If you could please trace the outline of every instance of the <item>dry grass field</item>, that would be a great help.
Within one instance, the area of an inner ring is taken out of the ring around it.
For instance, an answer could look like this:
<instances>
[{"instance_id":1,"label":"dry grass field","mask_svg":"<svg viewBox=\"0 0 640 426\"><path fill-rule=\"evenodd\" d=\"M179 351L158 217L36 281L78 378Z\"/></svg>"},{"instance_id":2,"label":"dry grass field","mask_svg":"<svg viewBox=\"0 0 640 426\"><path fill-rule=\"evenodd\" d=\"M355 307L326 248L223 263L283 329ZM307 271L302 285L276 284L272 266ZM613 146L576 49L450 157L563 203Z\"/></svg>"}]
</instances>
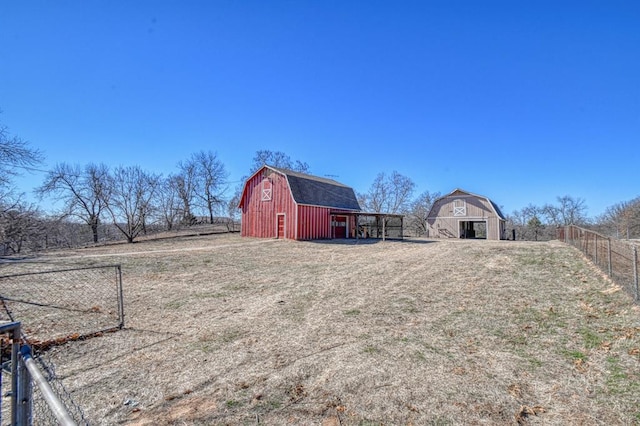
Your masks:
<instances>
[{"instance_id":1,"label":"dry grass field","mask_svg":"<svg viewBox=\"0 0 640 426\"><path fill-rule=\"evenodd\" d=\"M141 242L42 255L47 267L122 263L127 329L82 342L72 342L49 352L57 371L92 424L164 425L258 424L273 425L359 425L536 424L555 425L640 424L640 312L633 300L594 269L576 249L558 242L427 241L336 243L244 239L236 235L214 235ZM3 266L3 273L26 266Z\"/></svg>"}]
</instances>

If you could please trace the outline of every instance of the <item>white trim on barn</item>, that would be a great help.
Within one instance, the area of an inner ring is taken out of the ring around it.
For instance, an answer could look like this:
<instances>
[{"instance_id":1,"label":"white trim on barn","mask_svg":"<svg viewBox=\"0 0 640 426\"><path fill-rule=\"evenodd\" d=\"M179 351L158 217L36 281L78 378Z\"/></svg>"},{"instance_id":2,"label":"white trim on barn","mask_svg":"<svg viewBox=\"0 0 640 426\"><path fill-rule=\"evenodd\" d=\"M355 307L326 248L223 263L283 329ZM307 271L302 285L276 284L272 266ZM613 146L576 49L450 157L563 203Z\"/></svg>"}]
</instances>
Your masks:
<instances>
[{"instance_id":1,"label":"white trim on barn","mask_svg":"<svg viewBox=\"0 0 640 426\"><path fill-rule=\"evenodd\" d=\"M453 200L453 212L454 216L458 217L461 216L465 216L467 215L466 208L466 203L464 199L458 198Z\"/></svg>"}]
</instances>

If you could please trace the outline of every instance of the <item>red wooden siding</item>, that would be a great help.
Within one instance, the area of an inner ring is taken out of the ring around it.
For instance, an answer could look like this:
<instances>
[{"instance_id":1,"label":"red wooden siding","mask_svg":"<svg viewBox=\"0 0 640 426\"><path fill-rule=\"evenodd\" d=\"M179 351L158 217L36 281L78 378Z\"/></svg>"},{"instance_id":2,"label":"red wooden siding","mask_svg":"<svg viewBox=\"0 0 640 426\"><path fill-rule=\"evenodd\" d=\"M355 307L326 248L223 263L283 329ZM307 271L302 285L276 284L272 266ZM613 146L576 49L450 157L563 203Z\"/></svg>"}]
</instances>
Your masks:
<instances>
[{"instance_id":1,"label":"red wooden siding","mask_svg":"<svg viewBox=\"0 0 640 426\"><path fill-rule=\"evenodd\" d=\"M296 239L301 240L307 240L331 238L331 226L330 209L325 207L309 206L300 205L297 210L298 214L297 221L298 222Z\"/></svg>"},{"instance_id":2,"label":"red wooden siding","mask_svg":"<svg viewBox=\"0 0 640 426\"><path fill-rule=\"evenodd\" d=\"M279 238L303 240L326 239L334 238L331 222L333 210L334 215L343 212L327 207L304 204L298 204L294 201L286 175L267 167L253 174L245 184L240 205L242 211L241 236L265 238ZM342 230L340 237L347 237L346 233L351 234L355 226L355 216L343 217L343 221L348 220L348 228ZM353 212L344 210L347 215Z\"/></svg>"},{"instance_id":3,"label":"red wooden siding","mask_svg":"<svg viewBox=\"0 0 640 426\"><path fill-rule=\"evenodd\" d=\"M296 205L292 198L285 176L275 173L270 174L269 179L271 183L271 199L263 201L263 173L256 173L246 184L242 208L241 236L246 236L266 238L277 238L277 214L281 213L285 215L284 221L285 225L284 233L286 238L291 239L295 238L295 225Z\"/></svg>"}]
</instances>

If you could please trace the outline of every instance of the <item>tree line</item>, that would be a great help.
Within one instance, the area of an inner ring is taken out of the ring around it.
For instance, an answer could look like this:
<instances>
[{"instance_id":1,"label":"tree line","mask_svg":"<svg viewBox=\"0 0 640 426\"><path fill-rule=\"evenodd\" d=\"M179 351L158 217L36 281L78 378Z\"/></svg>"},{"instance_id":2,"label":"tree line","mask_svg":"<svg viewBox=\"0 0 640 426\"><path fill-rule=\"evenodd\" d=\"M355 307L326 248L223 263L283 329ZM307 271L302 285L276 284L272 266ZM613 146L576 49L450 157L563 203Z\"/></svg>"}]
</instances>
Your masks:
<instances>
[{"instance_id":1,"label":"tree line","mask_svg":"<svg viewBox=\"0 0 640 426\"><path fill-rule=\"evenodd\" d=\"M238 220L238 206L244 181L265 164L311 174L310 165L278 151L260 150L255 153L248 173L232 191L229 186L228 174L222 161L211 151L200 151L177 163L176 171L166 176L149 172L138 166L119 166L112 168L104 164L74 165L60 162L47 172L43 182L35 191L40 197L54 200L60 207L59 211L44 213L36 206L25 202L12 186L20 170L32 168L42 163L44 155L20 138L11 134L5 126L0 126L0 253L12 254L52 247L69 247L108 240L123 239L131 243L142 235L160 231L169 231L205 223L222 223L231 231ZM541 206L529 205L506 216L508 229L514 231L519 240L545 240L554 238L558 226L573 224L593 227L603 233L621 238L640 238L640 197L611 206L599 217L591 220L586 216L587 206L585 200L566 195L557 197L555 203ZM363 211L405 215L405 234L423 236L427 229L427 216L432 205L443 194L426 190L414 197L416 184L408 177L394 171L389 174L382 172L376 176L368 191L356 195Z\"/></svg>"},{"instance_id":2,"label":"tree line","mask_svg":"<svg viewBox=\"0 0 640 426\"><path fill-rule=\"evenodd\" d=\"M233 231L238 220L238 205L243 184L239 184L230 195L227 170L222 162L213 151L200 151L177 163L177 171L166 176L149 172L136 165L111 168L104 164L75 165L61 162L47 172L42 184L33 191L42 199L54 200L59 208L56 212L43 213L37 206L25 202L22 194L17 194L12 184L20 168L29 169L41 164L44 156L18 137L10 135L6 127L0 127L0 244L0 253L6 255L57 247L70 247L110 240L123 239L132 244L139 236L162 231L169 231L201 224L222 224L229 231ZM308 163L292 160L286 153L261 150L256 152L249 170L251 175L265 164L309 173Z\"/></svg>"},{"instance_id":3,"label":"tree line","mask_svg":"<svg viewBox=\"0 0 640 426\"><path fill-rule=\"evenodd\" d=\"M619 236L625 231L626 238L640 237L640 197L630 202L620 203L609 208L601 217L591 220L587 217L587 207L585 199L565 195L556 197L556 202L538 206L532 204L506 215L506 227L511 238L526 240L547 240L555 238L557 228L571 224L598 228L602 232ZM415 236L421 236L425 234L428 225L427 221L429 212L434 202L443 195L439 192L426 191L413 198L415 183L409 178L395 171L388 175L384 173L378 174L368 192L358 195L360 205L365 211L401 214L405 216L405 232Z\"/></svg>"}]
</instances>

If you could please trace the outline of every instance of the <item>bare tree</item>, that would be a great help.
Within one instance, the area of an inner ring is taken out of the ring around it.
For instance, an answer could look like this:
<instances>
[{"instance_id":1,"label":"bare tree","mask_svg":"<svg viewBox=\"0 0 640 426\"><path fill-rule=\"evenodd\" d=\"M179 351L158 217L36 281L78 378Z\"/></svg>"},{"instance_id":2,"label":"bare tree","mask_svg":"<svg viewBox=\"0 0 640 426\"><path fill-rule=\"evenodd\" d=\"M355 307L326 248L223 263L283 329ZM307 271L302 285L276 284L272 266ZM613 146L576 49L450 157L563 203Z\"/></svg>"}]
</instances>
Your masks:
<instances>
[{"instance_id":1,"label":"bare tree","mask_svg":"<svg viewBox=\"0 0 640 426\"><path fill-rule=\"evenodd\" d=\"M532 204L530 204L521 209L513 211L511 215L507 216L507 225L511 227L515 231L517 239L524 240L528 240L537 239L544 228L544 225L540 219L540 216L543 212L543 208L541 208Z\"/></svg>"},{"instance_id":2,"label":"bare tree","mask_svg":"<svg viewBox=\"0 0 640 426\"><path fill-rule=\"evenodd\" d=\"M586 210L586 205L583 199L569 196L557 197L558 205L546 204L541 207L530 204L520 210L515 210L512 214L507 217L507 225L511 227L515 232L518 239L527 240L551 239L555 237L555 227L573 224L579 225L587 223Z\"/></svg>"},{"instance_id":3,"label":"bare tree","mask_svg":"<svg viewBox=\"0 0 640 426\"><path fill-rule=\"evenodd\" d=\"M109 173L108 167L103 164L89 164L83 167L77 165L73 166L63 163L55 165L53 170L49 171L44 182L36 191L41 197L50 196L64 204L64 215L77 217L89 226L92 232L94 244L99 240L98 230L103 212L110 196Z\"/></svg>"},{"instance_id":4,"label":"bare tree","mask_svg":"<svg viewBox=\"0 0 640 426\"><path fill-rule=\"evenodd\" d=\"M627 238L636 238L640 237L640 196L630 201L627 209L625 213L626 227Z\"/></svg>"},{"instance_id":5,"label":"bare tree","mask_svg":"<svg viewBox=\"0 0 640 426\"><path fill-rule=\"evenodd\" d=\"M35 166L41 163L43 159L41 152L35 149L31 148L27 142L16 136L10 134L8 128L0 123L0 188L5 188L10 186L14 177L19 175L18 168L27 168Z\"/></svg>"},{"instance_id":6,"label":"bare tree","mask_svg":"<svg viewBox=\"0 0 640 426\"><path fill-rule=\"evenodd\" d=\"M0 210L0 240L2 243L2 253L5 255L22 253L25 248L29 250L36 250L42 247L45 239L44 225L40 213L36 207L18 201L5 209Z\"/></svg>"},{"instance_id":7,"label":"bare tree","mask_svg":"<svg viewBox=\"0 0 640 426\"><path fill-rule=\"evenodd\" d=\"M426 191L421 194L411 203L409 219L409 227L413 228L414 232L419 236L426 233L428 226L427 218L433 204L437 199L441 197L441 193L439 192L430 193L429 191Z\"/></svg>"},{"instance_id":8,"label":"bare tree","mask_svg":"<svg viewBox=\"0 0 640 426\"><path fill-rule=\"evenodd\" d=\"M373 212L381 212L395 214L406 213L409 209L410 199L415 187L414 182L409 178L400 174L394 170L391 175L387 176L384 172L378 174L369 190L367 194L359 194L359 203L367 210Z\"/></svg>"},{"instance_id":9,"label":"bare tree","mask_svg":"<svg viewBox=\"0 0 640 426\"><path fill-rule=\"evenodd\" d=\"M38 218L40 214L33 206L28 206L21 201L22 194L17 194L13 185L13 179L20 175L20 169L28 169L41 163L43 159L42 152L29 146L29 143L17 136L11 134L6 126L0 123L0 242L3 246L3 253L20 252L27 241L35 244L39 237Z\"/></svg>"},{"instance_id":10,"label":"bare tree","mask_svg":"<svg viewBox=\"0 0 640 426\"><path fill-rule=\"evenodd\" d=\"M186 225L190 225L194 224L196 220L194 212L195 196L196 196L197 166L194 156L178 164L179 172L171 181L172 185L174 185L182 205L182 223Z\"/></svg>"},{"instance_id":11,"label":"bare tree","mask_svg":"<svg viewBox=\"0 0 640 426\"><path fill-rule=\"evenodd\" d=\"M557 197L558 205L553 205L547 204L542 209L543 214L545 215L549 224L557 226L575 225L579 225L587 223L587 218L586 214L587 208L585 200L581 198L575 198L568 195Z\"/></svg>"},{"instance_id":12,"label":"bare tree","mask_svg":"<svg viewBox=\"0 0 640 426\"><path fill-rule=\"evenodd\" d=\"M69 219L69 217L52 216L50 217L44 217L42 221L46 234L44 237L44 244L45 248L69 248L78 246L84 244L88 241L87 235L91 234L91 230L82 223ZM105 238L108 232L102 231L103 238ZM102 223L101 227L105 228L108 226Z\"/></svg>"},{"instance_id":13,"label":"bare tree","mask_svg":"<svg viewBox=\"0 0 640 426\"><path fill-rule=\"evenodd\" d=\"M358 194L358 201L361 207L370 212L394 214L406 214L409 210L410 201L415 185L413 181L395 171L394 170L390 176L386 176L383 172L378 174L370 188L368 193L362 194ZM389 219L385 218L381 224L380 217L375 217L375 227L380 238L380 233L389 223Z\"/></svg>"},{"instance_id":14,"label":"bare tree","mask_svg":"<svg viewBox=\"0 0 640 426\"><path fill-rule=\"evenodd\" d=\"M107 204L106 209L111 216L114 224L117 228L126 238L129 243L133 243L138 236L145 231L147 217L151 217L153 210L153 201L159 186L160 176L147 173L138 166L121 167L115 169L110 179L111 195Z\"/></svg>"},{"instance_id":15,"label":"bare tree","mask_svg":"<svg viewBox=\"0 0 640 426\"><path fill-rule=\"evenodd\" d=\"M303 173L309 173L309 165L305 162L297 160L292 160L290 156L280 151L258 150L254 156L250 172L252 175L264 165L268 165L279 168L287 169Z\"/></svg>"},{"instance_id":16,"label":"bare tree","mask_svg":"<svg viewBox=\"0 0 640 426\"><path fill-rule=\"evenodd\" d=\"M179 176L171 175L162 180L159 185L156 197L158 202L158 213L161 220L164 224L165 229L171 231L184 217L183 209L181 206L182 198L179 191L181 180Z\"/></svg>"},{"instance_id":17,"label":"bare tree","mask_svg":"<svg viewBox=\"0 0 640 426\"><path fill-rule=\"evenodd\" d=\"M228 174L227 173L223 163L218 159L216 154L210 151L202 151L192 155L191 160L195 166L195 195L200 205L208 214L210 223L214 224L214 215L223 203L223 195Z\"/></svg>"},{"instance_id":18,"label":"bare tree","mask_svg":"<svg viewBox=\"0 0 640 426\"><path fill-rule=\"evenodd\" d=\"M372 212L382 212L384 209L384 204L388 197L389 188L384 178L385 177L384 173L379 173L367 193L358 193L358 201L360 205L364 210Z\"/></svg>"},{"instance_id":19,"label":"bare tree","mask_svg":"<svg viewBox=\"0 0 640 426\"><path fill-rule=\"evenodd\" d=\"M640 236L640 196L632 200L620 202L608 207L602 216L597 219L599 225L613 230L614 235L618 238L622 237L629 239L635 236Z\"/></svg>"},{"instance_id":20,"label":"bare tree","mask_svg":"<svg viewBox=\"0 0 640 426\"><path fill-rule=\"evenodd\" d=\"M235 191L234 195L229 201L227 205L227 210L229 221L230 221L231 231L235 230L235 224L239 219L240 214L238 208L240 201L241 193L242 189L240 189Z\"/></svg>"}]
</instances>

